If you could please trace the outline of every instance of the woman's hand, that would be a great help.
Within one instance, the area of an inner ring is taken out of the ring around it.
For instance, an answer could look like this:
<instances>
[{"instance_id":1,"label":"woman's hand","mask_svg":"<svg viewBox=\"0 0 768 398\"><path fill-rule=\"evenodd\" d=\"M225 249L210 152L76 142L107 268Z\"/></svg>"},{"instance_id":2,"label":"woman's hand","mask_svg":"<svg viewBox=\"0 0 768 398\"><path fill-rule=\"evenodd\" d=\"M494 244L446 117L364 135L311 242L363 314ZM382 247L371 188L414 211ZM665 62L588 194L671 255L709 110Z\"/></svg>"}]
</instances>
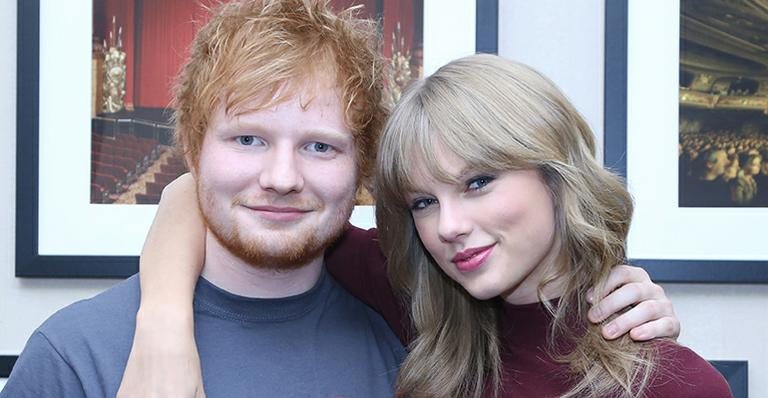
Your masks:
<instances>
[{"instance_id":1,"label":"woman's hand","mask_svg":"<svg viewBox=\"0 0 768 398\"><path fill-rule=\"evenodd\" d=\"M200 362L194 338L193 311L192 302L196 283L201 271L204 257L205 226L198 207L195 181L190 174L185 174L174 181L164 189L156 214L143 248L140 260L141 305L136 317L136 326L132 348L117 397L204 397Z\"/></svg>"},{"instance_id":2,"label":"woman's hand","mask_svg":"<svg viewBox=\"0 0 768 398\"><path fill-rule=\"evenodd\" d=\"M632 307L603 326L602 330L603 336L607 339L614 339L628 332L633 340L644 341L659 337L670 337L676 339L680 332L680 323L676 316L671 302L665 293L662 287L652 282L646 271L641 268L625 265L620 265L613 269L601 291L589 293L587 299L593 305L588 314L590 321L597 323L601 322L618 312L628 307ZM595 303L595 297L602 298L599 302Z\"/></svg>"}]
</instances>

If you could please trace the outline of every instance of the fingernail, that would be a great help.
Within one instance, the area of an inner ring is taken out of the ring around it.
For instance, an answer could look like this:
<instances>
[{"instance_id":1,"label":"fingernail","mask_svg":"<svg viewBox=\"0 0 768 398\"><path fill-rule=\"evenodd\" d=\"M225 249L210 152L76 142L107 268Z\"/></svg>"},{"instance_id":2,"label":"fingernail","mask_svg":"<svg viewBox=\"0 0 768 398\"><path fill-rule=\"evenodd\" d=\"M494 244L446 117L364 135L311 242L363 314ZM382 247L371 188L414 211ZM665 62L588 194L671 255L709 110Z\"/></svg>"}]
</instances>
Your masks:
<instances>
[{"instance_id":1,"label":"fingernail","mask_svg":"<svg viewBox=\"0 0 768 398\"><path fill-rule=\"evenodd\" d=\"M617 333L618 335L618 330L615 324L611 323L610 323L605 326L604 330L607 336L610 338L616 337Z\"/></svg>"},{"instance_id":2,"label":"fingernail","mask_svg":"<svg viewBox=\"0 0 768 398\"><path fill-rule=\"evenodd\" d=\"M592 307L589 311L588 316L595 322L599 322L602 320L601 315L599 308L600 307Z\"/></svg>"},{"instance_id":3,"label":"fingernail","mask_svg":"<svg viewBox=\"0 0 768 398\"><path fill-rule=\"evenodd\" d=\"M592 290L590 288L586 294L586 299L588 303L593 304L594 304L594 294Z\"/></svg>"}]
</instances>

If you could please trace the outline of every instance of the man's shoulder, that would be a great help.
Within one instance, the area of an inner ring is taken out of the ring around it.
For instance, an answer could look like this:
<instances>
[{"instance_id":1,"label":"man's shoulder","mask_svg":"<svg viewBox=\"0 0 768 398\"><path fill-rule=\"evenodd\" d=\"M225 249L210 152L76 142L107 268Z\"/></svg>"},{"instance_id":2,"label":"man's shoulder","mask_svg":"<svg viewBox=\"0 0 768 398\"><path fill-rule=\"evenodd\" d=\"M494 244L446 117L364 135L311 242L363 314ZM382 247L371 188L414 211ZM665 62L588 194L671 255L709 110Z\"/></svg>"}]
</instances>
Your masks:
<instances>
[{"instance_id":1,"label":"man's shoulder","mask_svg":"<svg viewBox=\"0 0 768 398\"><path fill-rule=\"evenodd\" d=\"M135 314L138 307L139 293L138 278L134 276L91 298L74 303L60 310L47 319L32 335L15 365L6 387L9 396L29 397L48 396L114 396L119 385L124 367L129 355L135 324Z\"/></svg>"},{"instance_id":2,"label":"man's shoulder","mask_svg":"<svg viewBox=\"0 0 768 398\"><path fill-rule=\"evenodd\" d=\"M52 344L62 341L71 342L76 341L84 336L96 335L107 332L114 333L114 329L122 329L135 324L135 316L139 303L139 286L138 275L134 275L126 280L118 283L105 291L91 298L78 301L59 310L50 317L39 327L38 331L50 340Z\"/></svg>"}]
</instances>

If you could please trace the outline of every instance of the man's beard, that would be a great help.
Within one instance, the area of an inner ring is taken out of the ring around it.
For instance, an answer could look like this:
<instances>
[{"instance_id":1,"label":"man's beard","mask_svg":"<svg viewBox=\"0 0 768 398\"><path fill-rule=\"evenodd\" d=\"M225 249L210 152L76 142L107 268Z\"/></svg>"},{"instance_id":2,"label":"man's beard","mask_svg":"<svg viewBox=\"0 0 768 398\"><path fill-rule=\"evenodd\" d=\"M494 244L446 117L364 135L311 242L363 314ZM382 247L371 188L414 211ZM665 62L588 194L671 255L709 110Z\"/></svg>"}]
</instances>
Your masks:
<instances>
[{"instance_id":1,"label":"man's beard","mask_svg":"<svg viewBox=\"0 0 768 398\"><path fill-rule=\"evenodd\" d=\"M207 227L218 241L229 251L240 259L254 267L278 270L291 270L300 268L317 257L343 234L354 205L354 196L328 221L330 225L325 228L321 225L313 225L303 228L289 227L293 230L286 233L276 232L272 238L284 235L289 242L283 247L276 250L265 240L261 234L268 234L273 232L265 230L254 236L249 237L236 222L234 219L212 220L207 213L201 201L206 199L211 207L215 206L212 196L205 199L198 197L200 209Z\"/></svg>"}]
</instances>

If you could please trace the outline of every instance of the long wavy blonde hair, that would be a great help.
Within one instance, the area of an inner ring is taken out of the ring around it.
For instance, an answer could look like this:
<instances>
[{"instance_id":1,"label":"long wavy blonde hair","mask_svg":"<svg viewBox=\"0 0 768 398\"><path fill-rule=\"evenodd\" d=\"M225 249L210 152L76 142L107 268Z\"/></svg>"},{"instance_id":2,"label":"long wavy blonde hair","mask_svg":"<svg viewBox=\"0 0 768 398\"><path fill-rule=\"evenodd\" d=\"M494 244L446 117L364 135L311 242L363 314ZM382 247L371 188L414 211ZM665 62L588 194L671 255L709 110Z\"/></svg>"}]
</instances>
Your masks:
<instances>
[{"instance_id":1,"label":"long wavy blonde hair","mask_svg":"<svg viewBox=\"0 0 768 398\"><path fill-rule=\"evenodd\" d=\"M568 352L549 351L553 357L568 364L575 383L564 397L617 395L636 396L644 387L652 370L652 348L625 337L606 342L597 326L587 320L586 292L590 287L603 285L611 269L625 259L625 240L634 206L620 179L596 163L593 135L585 121L551 81L527 66L492 55L475 55L451 62L413 86L403 95L385 126L379 147L375 191L378 199L376 213L380 239L389 261L389 277L411 302L412 317L417 334L398 378L398 395L436 397L480 396L487 392L497 395L503 378L498 333L498 300L477 301L439 269L423 246L416 231L405 196L413 188L414 169L424 167L439 178L446 175L435 155L440 150L451 151L473 168L492 171L539 169L554 200L556 224L555 266L539 284L539 298L553 316L550 341L565 339L574 343ZM565 284L560 298L553 306L543 294L543 287L555 280Z\"/></svg>"}]
</instances>

